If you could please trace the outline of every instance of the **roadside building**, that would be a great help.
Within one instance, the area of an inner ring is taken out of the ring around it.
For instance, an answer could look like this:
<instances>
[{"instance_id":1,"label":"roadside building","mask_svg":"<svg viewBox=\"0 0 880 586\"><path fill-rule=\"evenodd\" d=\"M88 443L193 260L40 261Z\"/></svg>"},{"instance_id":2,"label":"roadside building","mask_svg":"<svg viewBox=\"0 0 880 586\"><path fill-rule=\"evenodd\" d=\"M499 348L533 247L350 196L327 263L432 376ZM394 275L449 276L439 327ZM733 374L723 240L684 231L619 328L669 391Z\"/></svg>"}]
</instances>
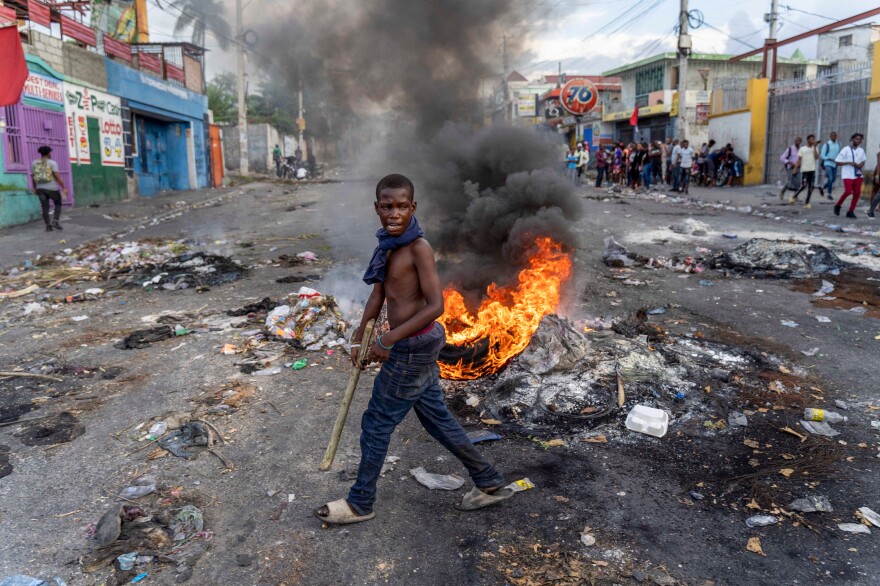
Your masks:
<instances>
[{"instance_id":1,"label":"roadside building","mask_svg":"<svg viewBox=\"0 0 880 586\"><path fill-rule=\"evenodd\" d=\"M639 106L639 141L661 140L675 136L678 112L678 80L679 58L676 52L666 52L604 72L605 76L617 76L622 80L620 102L610 104L603 115L603 121L613 124L615 140L634 141L634 127L629 124L635 106ZM707 141L711 94L716 80L734 78L755 78L761 73L761 57L757 56L737 62L729 62L732 55L708 53L693 53L689 58L686 103L687 137L693 145ZM802 78L816 74L822 62L806 58L797 50L791 57L778 59L779 79Z\"/></svg>"},{"instance_id":2,"label":"roadside building","mask_svg":"<svg viewBox=\"0 0 880 586\"><path fill-rule=\"evenodd\" d=\"M820 34L817 38L817 59L825 63L824 67L836 69L842 69L854 67L860 64L872 61L873 57L873 44L880 39L880 25L868 23L838 29Z\"/></svg>"},{"instance_id":3,"label":"roadside building","mask_svg":"<svg viewBox=\"0 0 880 586\"><path fill-rule=\"evenodd\" d=\"M618 103L621 98L621 78L615 77L588 75L546 75L541 78L545 85L551 87L539 97L539 110L543 117L543 123L556 132L565 136L568 143L572 145L580 141L585 141L592 149L611 142L613 127L603 122L603 114L610 104ZM588 80L595 86L598 93L598 102L592 113L578 118L565 110L560 103L561 87L570 80Z\"/></svg>"}]
</instances>

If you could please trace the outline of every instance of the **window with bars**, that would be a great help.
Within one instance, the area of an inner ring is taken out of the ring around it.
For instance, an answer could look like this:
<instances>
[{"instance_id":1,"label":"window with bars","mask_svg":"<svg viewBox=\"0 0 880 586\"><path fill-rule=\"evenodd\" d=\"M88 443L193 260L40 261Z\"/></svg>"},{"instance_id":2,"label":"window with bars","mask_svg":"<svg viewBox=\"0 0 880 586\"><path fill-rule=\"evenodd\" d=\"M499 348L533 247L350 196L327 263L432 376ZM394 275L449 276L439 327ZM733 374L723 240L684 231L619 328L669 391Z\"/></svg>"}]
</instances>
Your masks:
<instances>
[{"instance_id":1,"label":"window with bars","mask_svg":"<svg viewBox=\"0 0 880 586\"><path fill-rule=\"evenodd\" d=\"M636 71L635 76L635 93L637 97L646 96L651 92L664 89L664 76L665 68L663 62L644 67Z\"/></svg>"},{"instance_id":2,"label":"window with bars","mask_svg":"<svg viewBox=\"0 0 880 586\"><path fill-rule=\"evenodd\" d=\"M852 46L853 42L853 37L850 33L850 35L846 35L839 37L839 48Z\"/></svg>"},{"instance_id":3,"label":"window with bars","mask_svg":"<svg viewBox=\"0 0 880 586\"><path fill-rule=\"evenodd\" d=\"M24 135L22 127L22 114L20 105L13 105L4 107L4 115L6 124L6 128L3 137L4 149L3 147L4 167L6 172L17 173L27 173L27 163L24 156Z\"/></svg>"}]
</instances>

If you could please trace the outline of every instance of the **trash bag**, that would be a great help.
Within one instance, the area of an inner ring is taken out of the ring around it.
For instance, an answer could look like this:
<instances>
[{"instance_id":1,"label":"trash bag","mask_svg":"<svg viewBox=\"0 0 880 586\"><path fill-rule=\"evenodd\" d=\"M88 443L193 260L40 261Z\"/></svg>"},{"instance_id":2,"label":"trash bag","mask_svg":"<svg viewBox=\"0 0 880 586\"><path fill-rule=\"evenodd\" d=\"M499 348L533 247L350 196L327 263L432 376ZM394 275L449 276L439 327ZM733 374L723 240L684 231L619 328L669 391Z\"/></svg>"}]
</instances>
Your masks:
<instances>
[{"instance_id":1,"label":"trash bag","mask_svg":"<svg viewBox=\"0 0 880 586\"><path fill-rule=\"evenodd\" d=\"M116 348L123 349L139 349L144 348L155 342L174 337L174 328L168 325L163 325L133 332L120 342L115 345Z\"/></svg>"}]
</instances>

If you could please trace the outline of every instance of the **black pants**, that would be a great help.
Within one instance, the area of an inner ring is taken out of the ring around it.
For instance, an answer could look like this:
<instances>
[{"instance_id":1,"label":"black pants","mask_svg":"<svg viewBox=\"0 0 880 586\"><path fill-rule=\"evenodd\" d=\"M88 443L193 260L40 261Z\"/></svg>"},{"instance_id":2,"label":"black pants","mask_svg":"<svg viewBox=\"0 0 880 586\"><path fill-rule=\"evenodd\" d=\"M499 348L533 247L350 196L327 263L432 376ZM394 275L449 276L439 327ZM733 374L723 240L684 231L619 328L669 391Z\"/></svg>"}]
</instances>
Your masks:
<instances>
[{"instance_id":1,"label":"black pants","mask_svg":"<svg viewBox=\"0 0 880 586\"><path fill-rule=\"evenodd\" d=\"M807 195L805 203L809 205L810 200L814 187L815 175L815 171L803 171L802 174L802 181L801 186L793 196L796 199L806 186L808 188Z\"/></svg>"},{"instance_id":2,"label":"black pants","mask_svg":"<svg viewBox=\"0 0 880 586\"><path fill-rule=\"evenodd\" d=\"M597 187L601 187L602 186L603 178L605 178L605 176L606 168L597 166L597 177L595 186Z\"/></svg>"},{"instance_id":3,"label":"black pants","mask_svg":"<svg viewBox=\"0 0 880 586\"><path fill-rule=\"evenodd\" d=\"M59 221L61 210L61 194L59 190L36 189L36 192L40 200L42 211L42 216L46 225L51 225L49 214L50 200L54 203L53 223L57 223Z\"/></svg>"}]
</instances>

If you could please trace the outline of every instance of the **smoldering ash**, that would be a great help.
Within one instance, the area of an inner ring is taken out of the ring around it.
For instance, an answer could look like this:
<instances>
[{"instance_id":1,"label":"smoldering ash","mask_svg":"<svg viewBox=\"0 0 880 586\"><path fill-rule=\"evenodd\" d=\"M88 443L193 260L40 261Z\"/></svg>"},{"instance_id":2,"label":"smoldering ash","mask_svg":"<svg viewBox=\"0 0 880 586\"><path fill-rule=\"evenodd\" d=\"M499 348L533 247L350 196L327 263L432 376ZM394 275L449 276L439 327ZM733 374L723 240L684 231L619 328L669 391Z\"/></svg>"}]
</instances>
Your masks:
<instances>
[{"instance_id":1,"label":"smoldering ash","mask_svg":"<svg viewBox=\"0 0 880 586\"><path fill-rule=\"evenodd\" d=\"M306 92L321 92L321 101L334 102L362 124L347 137L356 139L355 156L375 178L390 172L410 173L416 183L421 218L425 218L431 243L441 252L477 255L498 265L519 265L539 236L549 236L569 247L577 243L569 224L581 216L581 201L570 184L559 175L563 159L558 136L543 136L532 130L498 126L481 128L486 105L480 88L497 84L501 76L501 36L519 30L529 4L514 0L446 0L431 2L420 0L305 0L288 5L264 0L257 9L266 17L259 27L261 57L265 70L284 77L294 91L302 74Z\"/></svg>"}]
</instances>

